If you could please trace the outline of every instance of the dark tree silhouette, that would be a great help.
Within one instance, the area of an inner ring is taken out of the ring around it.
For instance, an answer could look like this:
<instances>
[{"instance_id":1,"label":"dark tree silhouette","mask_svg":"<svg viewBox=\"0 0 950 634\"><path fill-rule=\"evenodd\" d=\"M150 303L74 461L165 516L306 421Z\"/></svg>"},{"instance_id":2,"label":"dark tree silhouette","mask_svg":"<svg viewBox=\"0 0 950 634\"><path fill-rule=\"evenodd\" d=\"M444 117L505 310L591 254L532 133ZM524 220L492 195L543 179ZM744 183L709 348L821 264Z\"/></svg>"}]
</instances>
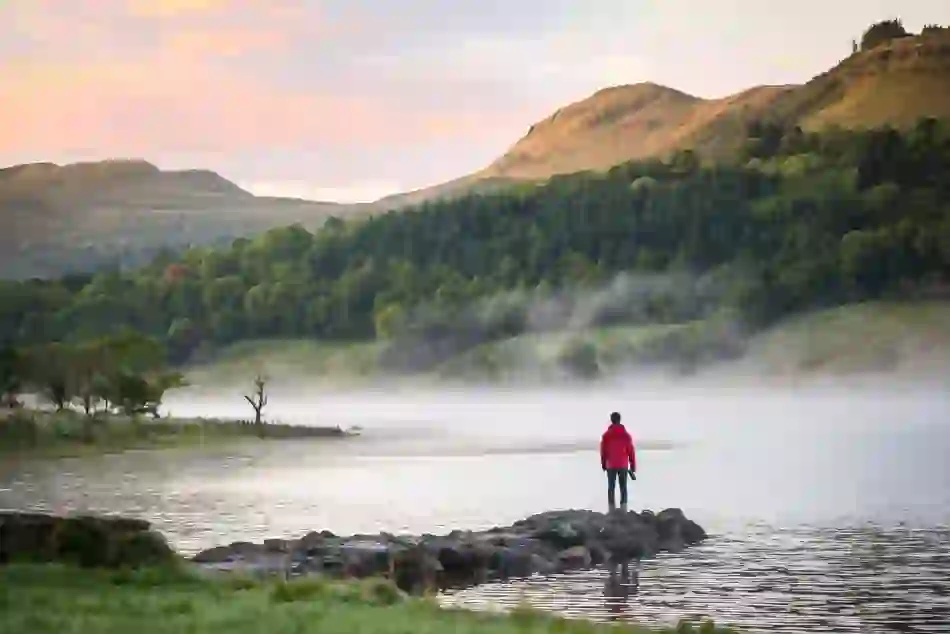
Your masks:
<instances>
[{"instance_id":1,"label":"dark tree silhouette","mask_svg":"<svg viewBox=\"0 0 950 634\"><path fill-rule=\"evenodd\" d=\"M893 40L911 35L905 29L900 19L892 19L879 22L874 24L867 29L862 36L861 41L861 50L866 51Z\"/></svg>"},{"instance_id":2,"label":"dark tree silhouette","mask_svg":"<svg viewBox=\"0 0 950 634\"><path fill-rule=\"evenodd\" d=\"M252 395L244 395L245 400L250 404L254 411L255 415L254 424L260 437L264 437L264 426L262 416L262 411L268 402L268 398L266 394L266 379L259 374L254 381L255 390Z\"/></svg>"}]
</instances>

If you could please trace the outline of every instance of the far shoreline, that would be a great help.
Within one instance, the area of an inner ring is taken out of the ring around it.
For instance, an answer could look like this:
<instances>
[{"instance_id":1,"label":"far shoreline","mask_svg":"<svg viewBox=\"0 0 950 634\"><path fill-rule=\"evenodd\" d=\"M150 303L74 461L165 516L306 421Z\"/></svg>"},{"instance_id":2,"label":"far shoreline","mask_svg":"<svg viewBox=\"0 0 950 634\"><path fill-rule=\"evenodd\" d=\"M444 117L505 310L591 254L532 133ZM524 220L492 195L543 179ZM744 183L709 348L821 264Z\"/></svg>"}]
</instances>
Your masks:
<instances>
[{"instance_id":1,"label":"far shoreline","mask_svg":"<svg viewBox=\"0 0 950 634\"><path fill-rule=\"evenodd\" d=\"M345 439L359 433L336 426L312 426L270 422L256 423L240 419L168 416L159 418L129 416L100 412L90 417L74 410L54 411L24 408L0 410L0 457L28 459L67 458L114 454L130 451L164 451L235 445L272 440Z\"/></svg>"}]
</instances>

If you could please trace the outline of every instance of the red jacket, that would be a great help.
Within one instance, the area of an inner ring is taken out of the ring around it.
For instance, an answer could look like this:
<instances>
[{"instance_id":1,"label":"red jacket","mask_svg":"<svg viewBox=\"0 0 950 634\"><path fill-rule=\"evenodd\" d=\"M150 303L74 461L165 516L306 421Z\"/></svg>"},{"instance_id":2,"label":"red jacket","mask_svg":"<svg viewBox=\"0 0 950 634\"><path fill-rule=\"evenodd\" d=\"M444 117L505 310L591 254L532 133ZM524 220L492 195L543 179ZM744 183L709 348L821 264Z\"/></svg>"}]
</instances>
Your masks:
<instances>
[{"instance_id":1,"label":"red jacket","mask_svg":"<svg viewBox=\"0 0 950 634\"><path fill-rule=\"evenodd\" d=\"M601 463L603 469L625 469L636 470L635 451L631 436L622 424L618 423L610 425L603 435L600 443Z\"/></svg>"}]
</instances>

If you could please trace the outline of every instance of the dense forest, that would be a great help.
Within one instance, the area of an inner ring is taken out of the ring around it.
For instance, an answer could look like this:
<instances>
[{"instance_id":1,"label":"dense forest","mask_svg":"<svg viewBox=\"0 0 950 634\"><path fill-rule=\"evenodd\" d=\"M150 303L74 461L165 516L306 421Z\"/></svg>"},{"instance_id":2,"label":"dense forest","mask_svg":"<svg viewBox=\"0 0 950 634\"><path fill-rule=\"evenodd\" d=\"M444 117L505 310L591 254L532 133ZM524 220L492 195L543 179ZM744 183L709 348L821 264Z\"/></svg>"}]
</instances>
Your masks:
<instances>
[{"instance_id":1,"label":"dense forest","mask_svg":"<svg viewBox=\"0 0 950 634\"><path fill-rule=\"evenodd\" d=\"M751 328L760 328L794 311L940 287L950 280L950 129L930 118L910 130L828 131L817 134L762 121L749 125L743 157L731 164L705 165L687 150L668 159L619 165L604 173L579 173L488 195L476 195L346 222L334 218L314 234L297 225L278 229L220 248L196 248L179 255L165 254L135 271L104 270L88 276L0 283L0 336L4 345L26 350L44 343L94 341L124 328L160 340L172 362L182 362L198 352L245 339L303 337L330 340L386 339L398 350L424 339L430 358L414 361L414 368L482 341L515 335L529 329L576 327L579 312L584 312L583 326L636 322L681 322L729 311ZM601 293L595 303L582 289L613 288L619 279L628 280L617 293Z\"/></svg>"}]
</instances>

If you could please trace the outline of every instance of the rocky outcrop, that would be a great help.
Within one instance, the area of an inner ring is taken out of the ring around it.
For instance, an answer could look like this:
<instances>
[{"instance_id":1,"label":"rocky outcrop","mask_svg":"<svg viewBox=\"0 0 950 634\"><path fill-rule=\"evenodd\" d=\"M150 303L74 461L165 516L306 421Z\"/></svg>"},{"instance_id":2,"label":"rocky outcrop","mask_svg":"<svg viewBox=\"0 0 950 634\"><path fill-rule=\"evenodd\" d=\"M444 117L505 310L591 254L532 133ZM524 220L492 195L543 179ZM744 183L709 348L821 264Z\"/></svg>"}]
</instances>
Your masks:
<instances>
[{"instance_id":1,"label":"rocky outcrop","mask_svg":"<svg viewBox=\"0 0 950 634\"><path fill-rule=\"evenodd\" d=\"M0 564L15 562L58 562L71 563L86 567L134 567L167 563L175 560L177 556L162 535L152 530L148 522L136 519L86 516L65 517L36 513L0 512Z\"/></svg>"},{"instance_id":2,"label":"rocky outcrop","mask_svg":"<svg viewBox=\"0 0 950 634\"><path fill-rule=\"evenodd\" d=\"M454 531L446 535L398 536L387 534L340 537L328 532L313 532L295 540L268 540L261 544L242 542L203 551L191 559L206 570L241 571L262 575L356 577L382 576L394 580L403 590L416 591L436 587L466 586L489 580L550 574L595 566L605 562L649 558L660 552L675 552L706 539L706 532L677 509L668 509L656 514L649 511L605 514L582 510L553 511L532 516L506 527L498 527L485 531Z\"/></svg>"}]
</instances>

